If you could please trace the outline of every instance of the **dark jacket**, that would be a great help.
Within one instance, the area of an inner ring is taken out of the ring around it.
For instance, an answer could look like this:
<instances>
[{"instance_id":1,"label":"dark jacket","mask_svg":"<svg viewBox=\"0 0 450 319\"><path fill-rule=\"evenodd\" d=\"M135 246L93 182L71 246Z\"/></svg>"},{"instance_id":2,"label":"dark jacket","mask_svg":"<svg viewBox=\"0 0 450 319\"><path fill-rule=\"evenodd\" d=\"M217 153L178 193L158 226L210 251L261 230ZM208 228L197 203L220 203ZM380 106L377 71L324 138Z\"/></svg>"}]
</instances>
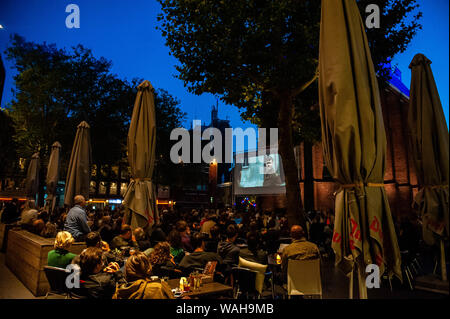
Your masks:
<instances>
[{"instance_id":1,"label":"dark jacket","mask_svg":"<svg viewBox=\"0 0 450 319\"><path fill-rule=\"evenodd\" d=\"M219 242L217 251L220 256L223 260L223 264L224 263L228 265L237 265L239 262L239 258L240 248L233 243L225 241L221 241L223 242Z\"/></svg>"},{"instance_id":2,"label":"dark jacket","mask_svg":"<svg viewBox=\"0 0 450 319\"><path fill-rule=\"evenodd\" d=\"M163 277L168 276L169 278L171 274L175 268L175 264L170 261L168 261L162 264L152 264L152 272L151 272L153 276Z\"/></svg>"},{"instance_id":3,"label":"dark jacket","mask_svg":"<svg viewBox=\"0 0 450 319\"><path fill-rule=\"evenodd\" d=\"M244 248L240 250L239 256L244 259L250 261L265 265L268 263L267 254L267 253L262 250L253 251L253 252L247 248Z\"/></svg>"},{"instance_id":4,"label":"dark jacket","mask_svg":"<svg viewBox=\"0 0 450 319\"><path fill-rule=\"evenodd\" d=\"M115 249L115 248L119 249L122 247L130 247L139 248L138 244L136 241L128 240L128 241L121 236L119 235L115 237L114 237L110 244L110 249Z\"/></svg>"},{"instance_id":5,"label":"dark jacket","mask_svg":"<svg viewBox=\"0 0 450 319\"><path fill-rule=\"evenodd\" d=\"M180 267L185 269L196 268L204 268L206 264L210 261L217 261L219 265L220 264L222 263L222 258L216 253L212 252L208 252L202 251L204 252L194 252L188 255L185 255L181 261L179 265Z\"/></svg>"},{"instance_id":6,"label":"dark jacket","mask_svg":"<svg viewBox=\"0 0 450 319\"><path fill-rule=\"evenodd\" d=\"M20 218L20 214L17 206L13 203L7 203L4 208L3 213L1 217L1 222L6 224L13 223L19 219Z\"/></svg>"},{"instance_id":7,"label":"dark jacket","mask_svg":"<svg viewBox=\"0 0 450 319\"><path fill-rule=\"evenodd\" d=\"M91 275L86 278L82 277L80 281L81 287L80 293L90 299L111 299L115 292L116 288L116 284L123 284L127 282L124 279L122 271L118 271L114 273L106 273L102 272L94 275Z\"/></svg>"},{"instance_id":8,"label":"dark jacket","mask_svg":"<svg viewBox=\"0 0 450 319\"><path fill-rule=\"evenodd\" d=\"M148 249L151 248L152 248L152 244L151 244L150 240L149 240L143 239L145 240L137 240L138 246L140 251L143 252Z\"/></svg>"},{"instance_id":9,"label":"dark jacket","mask_svg":"<svg viewBox=\"0 0 450 319\"><path fill-rule=\"evenodd\" d=\"M219 241L214 239L210 239L205 242L205 251L209 252L213 252L216 253L218 248L218 245Z\"/></svg>"},{"instance_id":10,"label":"dark jacket","mask_svg":"<svg viewBox=\"0 0 450 319\"><path fill-rule=\"evenodd\" d=\"M64 226L64 230L70 232L75 239L82 238L80 237L87 234L91 231L87 223L87 216L84 208L76 204L69 212L66 219Z\"/></svg>"},{"instance_id":11,"label":"dark jacket","mask_svg":"<svg viewBox=\"0 0 450 319\"><path fill-rule=\"evenodd\" d=\"M280 237L280 231L279 231L275 229L269 229L262 237L263 240L265 244L265 247L269 254L276 253L279 247L279 243L278 241Z\"/></svg>"},{"instance_id":12,"label":"dark jacket","mask_svg":"<svg viewBox=\"0 0 450 319\"><path fill-rule=\"evenodd\" d=\"M166 241L166 235L164 231L163 231L161 227L158 227L154 229L151 234L150 237L151 246L155 246L157 243Z\"/></svg>"}]
</instances>

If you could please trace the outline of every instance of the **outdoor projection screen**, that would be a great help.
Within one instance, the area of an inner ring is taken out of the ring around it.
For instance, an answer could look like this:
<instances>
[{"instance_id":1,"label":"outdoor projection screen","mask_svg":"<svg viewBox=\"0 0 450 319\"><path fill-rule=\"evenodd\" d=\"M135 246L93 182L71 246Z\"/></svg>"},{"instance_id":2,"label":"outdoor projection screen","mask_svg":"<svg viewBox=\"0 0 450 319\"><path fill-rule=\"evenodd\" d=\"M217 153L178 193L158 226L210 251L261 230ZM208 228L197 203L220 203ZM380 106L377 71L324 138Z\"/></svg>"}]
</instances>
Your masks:
<instances>
[{"instance_id":1,"label":"outdoor projection screen","mask_svg":"<svg viewBox=\"0 0 450 319\"><path fill-rule=\"evenodd\" d=\"M263 194L267 195L274 194L285 194L285 178L281 158L278 153L270 151L265 155L258 156L257 152L240 153L235 156L234 182L233 186L235 195L258 195Z\"/></svg>"}]
</instances>

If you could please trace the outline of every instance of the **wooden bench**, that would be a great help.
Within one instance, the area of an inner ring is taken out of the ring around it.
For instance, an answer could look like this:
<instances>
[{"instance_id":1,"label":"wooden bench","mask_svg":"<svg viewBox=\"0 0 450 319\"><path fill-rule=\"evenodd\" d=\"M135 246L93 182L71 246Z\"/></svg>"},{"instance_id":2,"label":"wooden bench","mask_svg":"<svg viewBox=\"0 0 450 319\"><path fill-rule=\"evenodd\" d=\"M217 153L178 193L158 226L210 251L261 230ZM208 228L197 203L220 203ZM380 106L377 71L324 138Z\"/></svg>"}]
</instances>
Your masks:
<instances>
[{"instance_id":1,"label":"wooden bench","mask_svg":"<svg viewBox=\"0 0 450 319\"><path fill-rule=\"evenodd\" d=\"M31 292L36 296L42 296L46 294L49 288L49 285L42 267L47 265L48 252L54 249L54 239L44 238L24 230L10 230L8 233L8 238L6 256L6 265ZM73 243L70 249L71 253L79 254L86 248L85 243Z\"/></svg>"}]
</instances>

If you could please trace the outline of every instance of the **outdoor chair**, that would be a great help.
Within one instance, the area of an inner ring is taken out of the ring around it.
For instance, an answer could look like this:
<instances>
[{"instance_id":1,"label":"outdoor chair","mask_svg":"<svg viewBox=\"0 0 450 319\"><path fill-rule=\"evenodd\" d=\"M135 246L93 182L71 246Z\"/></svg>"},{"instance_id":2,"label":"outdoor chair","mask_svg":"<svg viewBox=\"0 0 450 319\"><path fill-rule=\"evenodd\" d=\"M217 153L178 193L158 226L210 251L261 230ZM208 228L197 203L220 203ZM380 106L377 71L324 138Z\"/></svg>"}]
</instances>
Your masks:
<instances>
[{"instance_id":1,"label":"outdoor chair","mask_svg":"<svg viewBox=\"0 0 450 319\"><path fill-rule=\"evenodd\" d=\"M414 290L412 282L414 279L411 269L409 261L409 252L407 251L401 251L400 254L401 254L402 264L402 271L406 276L407 281L410 289L413 290Z\"/></svg>"},{"instance_id":2,"label":"outdoor chair","mask_svg":"<svg viewBox=\"0 0 450 319\"><path fill-rule=\"evenodd\" d=\"M241 257L239 257L239 267L244 268L246 268L257 272L255 280L255 289L258 293L258 297L260 297L263 291L264 283L266 277L269 277L269 279L274 279L270 276L272 276L272 272L271 271L267 272L267 269L268 265L265 265L250 261L245 259ZM271 286L272 298L273 296L273 280L269 280L271 281Z\"/></svg>"},{"instance_id":3,"label":"outdoor chair","mask_svg":"<svg viewBox=\"0 0 450 319\"><path fill-rule=\"evenodd\" d=\"M290 297L294 295L307 296L319 296L322 300L322 290L320 266L320 259L304 260L295 260L292 259L288 260L287 281L287 288L288 296Z\"/></svg>"},{"instance_id":4,"label":"outdoor chair","mask_svg":"<svg viewBox=\"0 0 450 319\"><path fill-rule=\"evenodd\" d=\"M70 272L65 269L59 268L58 267L44 266L44 270L45 274L50 286L50 290L46 293L45 299L47 299L49 295L57 295L65 297L65 299L73 298L74 299L79 299L83 297L75 292L75 289L69 289L66 285L66 279Z\"/></svg>"},{"instance_id":5,"label":"outdoor chair","mask_svg":"<svg viewBox=\"0 0 450 319\"><path fill-rule=\"evenodd\" d=\"M257 272L246 268L238 267L232 267L233 285L234 289L233 294L233 298L238 299L241 295L245 295L246 299L247 299L251 296L259 295L258 291L255 288L256 278Z\"/></svg>"}]
</instances>

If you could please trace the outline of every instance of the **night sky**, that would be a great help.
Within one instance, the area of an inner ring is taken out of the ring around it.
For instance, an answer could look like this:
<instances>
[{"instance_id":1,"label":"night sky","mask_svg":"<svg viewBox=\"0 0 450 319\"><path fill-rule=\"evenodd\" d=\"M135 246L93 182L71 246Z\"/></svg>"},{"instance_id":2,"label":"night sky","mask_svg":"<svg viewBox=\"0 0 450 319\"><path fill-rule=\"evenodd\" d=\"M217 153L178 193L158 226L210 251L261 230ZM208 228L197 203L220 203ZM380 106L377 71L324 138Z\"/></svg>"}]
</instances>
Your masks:
<instances>
[{"instance_id":1,"label":"night sky","mask_svg":"<svg viewBox=\"0 0 450 319\"><path fill-rule=\"evenodd\" d=\"M161 9L159 3L154 0L113 1L95 0L0 0L0 23L5 28L0 30L0 50L2 54L8 45L10 34L17 33L30 41L56 43L57 47L69 47L80 43L91 49L96 57L103 56L113 62L112 72L130 80L136 76L151 81L154 87L165 89L181 101L181 107L188 115L184 125L189 128L193 119L200 119L206 124L210 124L210 109L216 102L216 98L209 94L198 96L188 93L182 82L174 77L177 60L170 55L160 31L155 29L158 23L156 18ZM422 52L433 62L432 67L448 124L449 86L449 7L448 0L419 0L424 15L421 21L423 28L410 44L408 50L394 59L393 64L397 64L402 73L402 81L409 89L410 83L410 72L408 65L416 53ZM252 124L242 122L236 107L225 105L219 101L219 118L230 119L232 127L248 127ZM67 29L64 22L68 14L65 10L66 6L73 3L80 7L81 19L81 29ZM13 87L11 63L3 57L7 73L2 108L12 99L11 87Z\"/></svg>"}]
</instances>

